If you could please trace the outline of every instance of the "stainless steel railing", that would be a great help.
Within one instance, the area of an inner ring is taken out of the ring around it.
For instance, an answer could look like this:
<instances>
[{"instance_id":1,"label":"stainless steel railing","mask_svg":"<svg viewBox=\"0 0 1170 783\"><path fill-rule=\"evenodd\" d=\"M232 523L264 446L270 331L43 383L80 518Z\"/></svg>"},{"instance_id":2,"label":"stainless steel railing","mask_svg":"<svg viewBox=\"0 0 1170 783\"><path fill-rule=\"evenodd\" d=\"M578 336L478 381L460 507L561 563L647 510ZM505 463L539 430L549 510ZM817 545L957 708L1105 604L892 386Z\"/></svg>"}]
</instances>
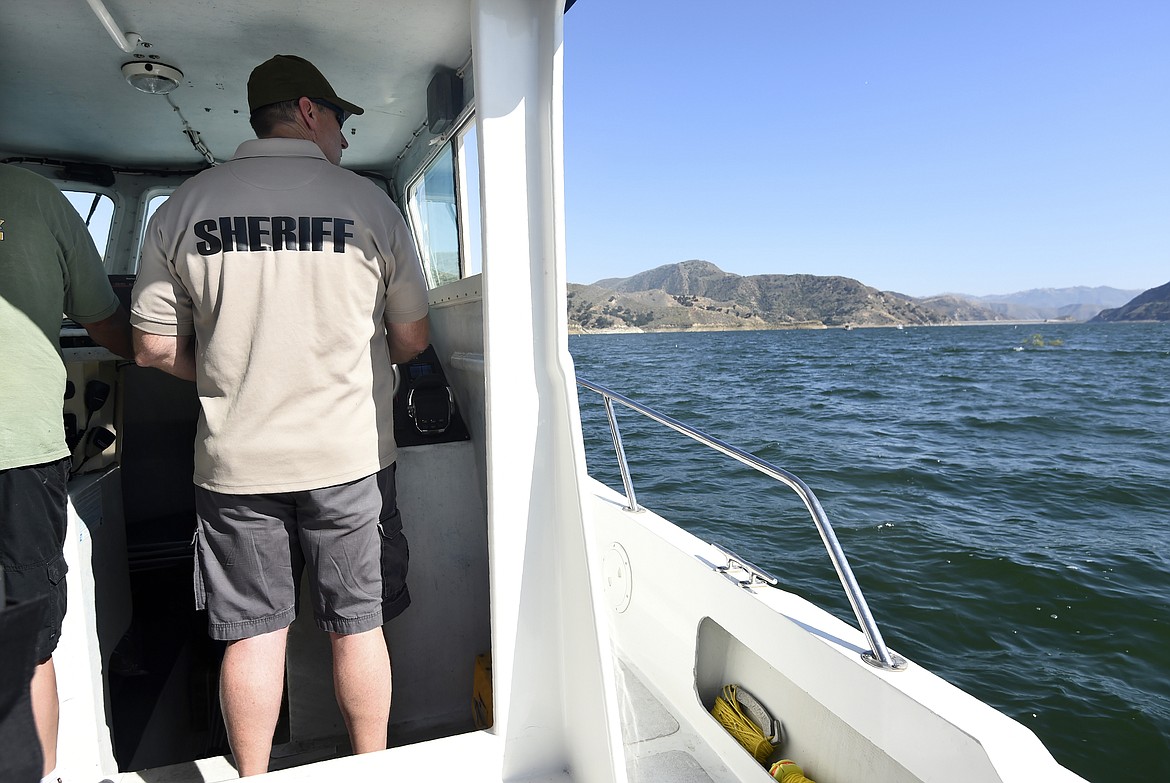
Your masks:
<instances>
[{"instance_id":1,"label":"stainless steel railing","mask_svg":"<svg viewBox=\"0 0 1170 783\"><path fill-rule=\"evenodd\" d=\"M888 650L832 527L819 501L809 486L797 476L736 447L693 428L669 416L662 414L623 395L577 376L578 384L602 396L628 502L628 510L635 511L639 509L613 405L616 401L629 408L748 466L791 488L801 499L812 517L862 630L870 645L870 650L862 654L863 660L876 667L897 672L906 668L906 661Z\"/></svg>"}]
</instances>

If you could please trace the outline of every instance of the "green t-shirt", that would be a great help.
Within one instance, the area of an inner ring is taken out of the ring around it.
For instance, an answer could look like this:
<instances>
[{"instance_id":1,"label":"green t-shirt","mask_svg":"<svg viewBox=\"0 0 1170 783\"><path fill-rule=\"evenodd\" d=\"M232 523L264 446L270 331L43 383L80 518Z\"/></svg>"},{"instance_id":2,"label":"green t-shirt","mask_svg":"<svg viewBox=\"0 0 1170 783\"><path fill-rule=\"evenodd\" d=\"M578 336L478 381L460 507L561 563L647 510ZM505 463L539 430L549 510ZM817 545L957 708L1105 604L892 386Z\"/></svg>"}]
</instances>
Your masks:
<instances>
[{"instance_id":1,"label":"green t-shirt","mask_svg":"<svg viewBox=\"0 0 1170 783\"><path fill-rule=\"evenodd\" d=\"M66 375L58 341L63 313L82 325L106 319L115 313L119 303L111 288L101 258L81 217L53 183L27 170L0 163L0 470L55 461L70 454L64 440L62 409Z\"/></svg>"}]
</instances>

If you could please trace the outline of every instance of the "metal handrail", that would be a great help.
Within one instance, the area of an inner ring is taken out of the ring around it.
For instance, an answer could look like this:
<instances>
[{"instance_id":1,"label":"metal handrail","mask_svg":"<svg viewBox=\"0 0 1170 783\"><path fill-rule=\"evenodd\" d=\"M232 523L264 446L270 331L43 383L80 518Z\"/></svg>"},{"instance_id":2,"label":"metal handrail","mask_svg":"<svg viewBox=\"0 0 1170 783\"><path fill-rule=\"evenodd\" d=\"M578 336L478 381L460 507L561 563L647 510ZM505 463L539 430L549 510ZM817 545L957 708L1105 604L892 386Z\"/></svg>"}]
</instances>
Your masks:
<instances>
[{"instance_id":1,"label":"metal handrail","mask_svg":"<svg viewBox=\"0 0 1170 783\"><path fill-rule=\"evenodd\" d=\"M719 439L712 437L669 416L660 413L621 394L577 376L577 383L603 397L612 437L629 505L628 510L635 511L639 510L612 402L616 401L639 413L738 461L788 486L800 497L812 517L858 621L871 647L862 657L866 662L879 668L895 671L906 669L906 661L888 650L832 527L819 501L809 486L797 476Z\"/></svg>"}]
</instances>

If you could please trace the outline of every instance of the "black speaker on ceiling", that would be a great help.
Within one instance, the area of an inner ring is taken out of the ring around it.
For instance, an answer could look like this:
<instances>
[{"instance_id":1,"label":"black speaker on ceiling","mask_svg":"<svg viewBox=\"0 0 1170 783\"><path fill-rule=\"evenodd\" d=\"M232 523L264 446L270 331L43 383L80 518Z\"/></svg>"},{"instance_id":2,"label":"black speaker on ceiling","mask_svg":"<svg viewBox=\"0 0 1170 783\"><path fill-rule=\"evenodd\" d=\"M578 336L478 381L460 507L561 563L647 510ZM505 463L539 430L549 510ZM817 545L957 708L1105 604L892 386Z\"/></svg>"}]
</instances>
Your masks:
<instances>
[{"instance_id":1,"label":"black speaker on ceiling","mask_svg":"<svg viewBox=\"0 0 1170 783\"><path fill-rule=\"evenodd\" d=\"M463 88L462 81L455 70L444 68L435 74L427 88L427 126L432 133L440 134L450 129L462 107L463 99Z\"/></svg>"}]
</instances>

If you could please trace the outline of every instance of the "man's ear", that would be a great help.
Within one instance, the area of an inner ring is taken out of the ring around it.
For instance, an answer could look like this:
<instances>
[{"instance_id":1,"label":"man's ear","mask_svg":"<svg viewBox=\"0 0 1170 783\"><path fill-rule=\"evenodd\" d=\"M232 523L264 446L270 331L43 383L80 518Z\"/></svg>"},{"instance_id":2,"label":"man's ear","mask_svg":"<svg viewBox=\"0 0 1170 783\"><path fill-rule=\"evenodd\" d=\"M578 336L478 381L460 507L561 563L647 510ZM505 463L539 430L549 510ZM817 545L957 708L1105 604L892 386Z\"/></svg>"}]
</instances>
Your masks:
<instances>
[{"instance_id":1,"label":"man's ear","mask_svg":"<svg viewBox=\"0 0 1170 783\"><path fill-rule=\"evenodd\" d=\"M319 120L319 107L306 97L300 97L298 100L298 114L305 125L314 130Z\"/></svg>"}]
</instances>

